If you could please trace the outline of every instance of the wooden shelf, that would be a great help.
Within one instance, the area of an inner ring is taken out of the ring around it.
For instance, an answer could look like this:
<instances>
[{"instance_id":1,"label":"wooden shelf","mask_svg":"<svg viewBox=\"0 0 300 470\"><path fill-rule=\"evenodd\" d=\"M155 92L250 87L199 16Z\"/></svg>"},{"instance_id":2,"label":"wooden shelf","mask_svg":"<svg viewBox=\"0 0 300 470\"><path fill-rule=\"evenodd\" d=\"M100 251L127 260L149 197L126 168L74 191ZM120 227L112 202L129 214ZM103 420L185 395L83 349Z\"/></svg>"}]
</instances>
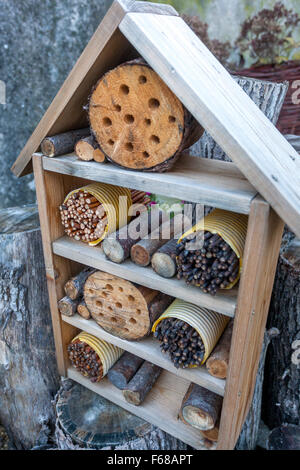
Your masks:
<instances>
[{"instance_id":1,"label":"wooden shelf","mask_svg":"<svg viewBox=\"0 0 300 470\"><path fill-rule=\"evenodd\" d=\"M184 281L180 281L176 279L166 279L156 274L151 267L144 268L136 265L128 260L121 264L114 263L108 260L100 247L92 247L82 242L76 241L65 236L53 242L53 253L60 256L77 262L106 272L159 291L203 307L211 309L228 316L233 317L235 313L237 298L237 289L225 290L215 296L208 294L204 294L199 288L185 285Z\"/></svg>"},{"instance_id":2,"label":"wooden shelf","mask_svg":"<svg viewBox=\"0 0 300 470\"><path fill-rule=\"evenodd\" d=\"M154 387L148 395L142 405L138 406L131 405L124 400L122 392L115 387L105 378L99 383L94 384L83 376L73 368L69 368L67 372L68 377L130 412L149 422L198 450L205 450L203 438L200 432L190 426L186 425L178 419L178 415L183 397L189 386L188 382L164 370Z\"/></svg>"},{"instance_id":3,"label":"wooden shelf","mask_svg":"<svg viewBox=\"0 0 300 470\"><path fill-rule=\"evenodd\" d=\"M186 380L200 385L224 397L226 381L212 377L207 371L205 367L190 369L176 369L166 355L162 354L159 346L159 342L152 337L147 338L142 341L129 341L121 339L106 332L93 320L86 320L77 315L70 317L62 316L63 321L108 342L117 346L159 366L177 376Z\"/></svg>"},{"instance_id":4,"label":"wooden shelf","mask_svg":"<svg viewBox=\"0 0 300 470\"><path fill-rule=\"evenodd\" d=\"M232 163L186 156L182 156L170 172L162 174L131 171L107 163L103 164L81 161L73 154L56 158L49 158L37 153L42 159L43 169L52 172L84 178L89 180L112 184L158 194L165 196L170 196L192 202L229 210L240 213L249 214L251 203L257 192Z\"/></svg>"}]
</instances>

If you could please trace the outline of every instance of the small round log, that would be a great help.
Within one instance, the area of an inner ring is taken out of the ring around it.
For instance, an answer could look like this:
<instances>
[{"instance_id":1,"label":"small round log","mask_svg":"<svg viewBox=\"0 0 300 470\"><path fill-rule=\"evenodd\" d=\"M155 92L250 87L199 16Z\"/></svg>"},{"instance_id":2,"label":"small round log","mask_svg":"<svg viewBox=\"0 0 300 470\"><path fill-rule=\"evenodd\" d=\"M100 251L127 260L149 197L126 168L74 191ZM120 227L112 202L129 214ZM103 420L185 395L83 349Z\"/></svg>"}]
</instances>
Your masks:
<instances>
[{"instance_id":1,"label":"small round log","mask_svg":"<svg viewBox=\"0 0 300 470\"><path fill-rule=\"evenodd\" d=\"M108 378L112 384L121 390L124 390L130 381L144 362L144 359L143 359L128 352L125 352L112 368L108 371Z\"/></svg>"},{"instance_id":2,"label":"small round log","mask_svg":"<svg viewBox=\"0 0 300 470\"><path fill-rule=\"evenodd\" d=\"M89 136L85 138L78 141L75 146L75 152L78 158L84 161L92 161L94 158L94 151L99 148L98 144L92 136Z\"/></svg>"},{"instance_id":3,"label":"small round log","mask_svg":"<svg viewBox=\"0 0 300 470\"><path fill-rule=\"evenodd\" d=\"M153 69L143 61L139 59L125 63L108 72L100 79L92 93L89 104L89 117L91 129L101 149L110 161L123 167L141 171L156 171L161 172L169 170L176 161L183 150L189 147L199 139L203 133L203 129L191 115Z\"/></svg>"},{"instance_id":4,"label":"small round log","mask_svg":"<svg viewBox=\"0 0 300 470\"><path fill-rule=\"evenodd\" d=\"M208 359L206 365L208 372L213 376L224 380L227 376L227 372L229 364L230 349L233 327L233 320L231 320L224 332L222 336L217 345Z\"/></svg>"},{"instance_id":5,"label":"small round log","mask_svg":"<svg viewBox=\"0 0 300 470\"><path fill-rule=\"evenodd\" d=\"M178 239L172 239L160 248L153 256L151 262L152 267L156 273L165 278L170 278L174 277L177 271L176 258L176 248Z\"/></svg>"},{"instance_id":6,"label":"small round log","mask_svg":"<svg viewBox=\"0 0 300 470\"><path fill-rule=\"evenodd\" d=\"M85 128L67 132L50 137L44 139L41 144L41 150L43 154L49 157L54 157L73 152L76 143L81 139L89 136L90 132L89 128Z\"/></svg>"},{"instance_id":7,"label":"small round log","mask_svg":"<svg viewBox=\"0 0 300 470\"><path fill-rule=\"evenodd\" d=\"M162 371L160 367L149 362L145 361L138 371L123 391L123 395L126 401L131 404L138 406L142 404L146 397L153 387L160 375Z\"/></svg>"}]
</instances>

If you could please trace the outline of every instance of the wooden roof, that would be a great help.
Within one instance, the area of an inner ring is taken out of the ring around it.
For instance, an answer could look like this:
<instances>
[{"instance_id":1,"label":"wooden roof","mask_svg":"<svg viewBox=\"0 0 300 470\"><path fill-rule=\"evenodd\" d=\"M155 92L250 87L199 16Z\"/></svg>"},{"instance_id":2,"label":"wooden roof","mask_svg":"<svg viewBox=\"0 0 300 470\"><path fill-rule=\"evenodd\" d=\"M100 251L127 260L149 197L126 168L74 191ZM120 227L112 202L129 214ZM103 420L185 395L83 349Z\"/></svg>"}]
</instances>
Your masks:
<instances>
[{"instance_id":1,"label":"wooden roof","mask_svg":"<svg viewBox=\"0 0 300 470\"><path fill-rule=\"evenodd\" d=\"M211 135L238 167L250 182L262 195L296 234L300 237L300 158L298 154L277 129L272 124L190 29L171 6L128 0L115 0L112 6L74 67L66 81L16 161L12 169L15 175L21 176L31 171L31 156L39 147L44 137L86 125L86 114L83 110L92 87L103 73L124 61L139 54L147 61L194 116Z\"/></svg>"}]
</instances>

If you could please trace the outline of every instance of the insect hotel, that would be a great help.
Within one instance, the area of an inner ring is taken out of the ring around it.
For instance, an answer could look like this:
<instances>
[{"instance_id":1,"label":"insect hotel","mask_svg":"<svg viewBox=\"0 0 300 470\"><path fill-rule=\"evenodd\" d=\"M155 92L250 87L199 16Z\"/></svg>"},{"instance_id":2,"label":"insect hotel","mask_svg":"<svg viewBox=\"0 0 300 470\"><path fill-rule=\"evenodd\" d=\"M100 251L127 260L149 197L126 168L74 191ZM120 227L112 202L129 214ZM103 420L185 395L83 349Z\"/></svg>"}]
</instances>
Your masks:
<instances>
[{"instance_id":1,"label":"insect hotel","mask_svg":"<svg viewBox=\"0 0 300 470\"><path fill-rule=\"evenodd\" d=\"M153 424L199 450L209 441L214 449L234 449L251 405L284 222L300 237L300 166L298 154L170 6L125 0L115 1L48 110L13 166L14 175L21 176L34 171L59 372ZM207 206L214 209L195 225L182 232L183 216L180 212L173 217L150 203L149 192ZM187 149L200 138L205 129L233 162L190 157ZM168 236L163 234L166 224L170 227Z\"/></svg>"}]
</instances>

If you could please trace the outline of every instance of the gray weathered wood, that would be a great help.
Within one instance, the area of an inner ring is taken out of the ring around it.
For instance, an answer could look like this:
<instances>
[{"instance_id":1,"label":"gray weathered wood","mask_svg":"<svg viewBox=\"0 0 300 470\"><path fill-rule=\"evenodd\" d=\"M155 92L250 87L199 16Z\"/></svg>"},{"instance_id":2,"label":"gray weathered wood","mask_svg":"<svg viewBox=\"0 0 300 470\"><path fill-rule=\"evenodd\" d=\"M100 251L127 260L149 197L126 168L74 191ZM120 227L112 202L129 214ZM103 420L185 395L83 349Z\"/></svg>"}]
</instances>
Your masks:
<instances>
[{"instance_id":1,"label":"gray weathered wood","mask_svg":"<svg viewBox=\"0 0 300 470\"><path fill-rule=\"evenodd\" d=\"M246 177L260 192L282 219L300 236L300 158L293 148L236 82L191 30L181 18L168 16L147 15L128 13L120 23L120 30L181 100L189 111L210 134L236 164Z\"/></svg>"},{"instance_id":2,"label":"gray weathered wood","mask_svg":"<svg viewBox=\"0 0 300 470\"><path fill-rule=\"evenodd\" d=\"M285 98L288 87L287 83L278 83L270 82L244 77L235 76L234 79L239 85L248 95L274 125L276 124ZM226 161L231 161L231 160L211 136L206 131L199 141L191 147L190 151L191 155Z\"/></svg>"},{"instance_id":3,"label":"gray weathered wood","mask_svg":"<svg viewBox=\"0 0 300 470\"><path fill-rule=\"evenodd\" d=\"M54 415L51 401L58 387L58 378L45 274L45 269L39 225L34 207L25 208L11 208L0 211L0 339L0 421L5 427L16 449L29 449L36 445L46 444L54 421Z\"/></svg>"}]
</instances>

